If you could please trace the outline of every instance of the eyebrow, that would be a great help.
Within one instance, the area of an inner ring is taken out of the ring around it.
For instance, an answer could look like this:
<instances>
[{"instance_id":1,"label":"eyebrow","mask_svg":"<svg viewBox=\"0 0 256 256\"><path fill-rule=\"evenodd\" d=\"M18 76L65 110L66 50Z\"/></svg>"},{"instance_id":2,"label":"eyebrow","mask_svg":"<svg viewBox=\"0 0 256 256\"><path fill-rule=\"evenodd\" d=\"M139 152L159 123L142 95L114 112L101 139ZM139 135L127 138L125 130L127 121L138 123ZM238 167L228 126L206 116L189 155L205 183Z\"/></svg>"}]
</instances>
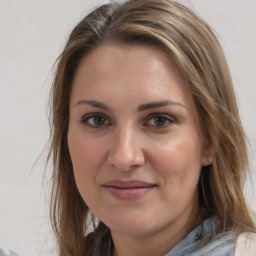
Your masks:
<instances>
[{"instance_id":1,"label":"eyebrow","mask_svg":"<svg viewBox=\"0 0 256 256\"><path fill-rule=\"evenodd\" d=\"M75 105L76 106L82 104L87 104L93 107L94 107L106 110L110 110L110 109L106 104L93 100L82 100L78 101Z\"/></svg>"},{"instance_id":2,"label":"eyebrow","mask_svg":"<svg viewBox=\"0 0 256 256\"><path fill-rule=\"evenodd\" d=\"M179 106L185 108L185 104L184 106L182 103L170 100L164 100L166 101L161 101L153 102L145 104L143 104L138 107L138 111L143 111L152 109L166 106L170 105L174 105Z\"/></svg>"},{"instance_id":3,"label":"eyebrow","mask_svg":"<svg viewBox=\"0 0 256 256\"><path fill-rule=\"evenodd\" d=\"M166 106L170 105L174 105L179 106L185 108L185 104L184 106L182 103L170 100L166 100L164 101L160 101L152 102L140 105L138 108L138 111L141 112L143 111L152 109ZM101 102L99 102L95 100L80 100L74 105L76 106L82 104L87 104L93 107L99 108L108 111L112 109L107 106L107 105Z\"/></svg>"}]
</instances>

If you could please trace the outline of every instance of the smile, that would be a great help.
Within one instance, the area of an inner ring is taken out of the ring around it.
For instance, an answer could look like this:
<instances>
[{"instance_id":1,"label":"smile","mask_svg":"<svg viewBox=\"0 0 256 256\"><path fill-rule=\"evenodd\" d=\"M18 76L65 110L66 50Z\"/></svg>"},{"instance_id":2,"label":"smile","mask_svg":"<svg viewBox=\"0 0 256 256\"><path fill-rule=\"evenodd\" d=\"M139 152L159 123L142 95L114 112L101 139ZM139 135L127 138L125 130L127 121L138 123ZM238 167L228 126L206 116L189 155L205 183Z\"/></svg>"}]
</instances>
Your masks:
<instances>
[{"instance_id":1,"label":"smile","mask_svg":"<svg viewBox=\"0 0 256 256\"><path fill-rule=\"evenodd\" d=\"M156 187L156 184L149 183L141 181L135 180L125 181L117 180L113 180L105 183L103 186L109 194L118 199L125 200L133 200L141 198Z\"/></svg>"}]
</instances>

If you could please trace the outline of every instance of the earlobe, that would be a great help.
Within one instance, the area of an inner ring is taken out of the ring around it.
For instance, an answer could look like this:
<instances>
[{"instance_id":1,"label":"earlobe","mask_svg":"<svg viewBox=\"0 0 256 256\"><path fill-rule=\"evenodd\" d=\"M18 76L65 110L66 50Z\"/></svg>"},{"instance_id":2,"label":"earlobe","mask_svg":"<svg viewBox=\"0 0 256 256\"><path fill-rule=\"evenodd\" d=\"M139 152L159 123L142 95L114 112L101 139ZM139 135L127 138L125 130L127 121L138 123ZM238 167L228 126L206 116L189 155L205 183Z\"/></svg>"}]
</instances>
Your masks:
<instances>
[{"instance_id":1,"label":"earlobe","mask_svg":"<svg viewBox=\"0 0 256 256\"><path fill-rule=\"evenodd\" d=\"M213 158L209 157L203 157L202 160L202 164L201 162L202 166L207 166L212 164L213 160Z\"/></svg>"},{"instance_id":2,"label":"earlobe","mask_svg":"<svg viewBox=\"0 0 256 256\"><path fill-rule=\"evenodd\" d=\"M215 154L214 145L213 147L212 143L209 143L204 149L202 156L201 165L203 166L207 166L212 164L213 162L213 161Z\"/></svg>"}]
</instances>

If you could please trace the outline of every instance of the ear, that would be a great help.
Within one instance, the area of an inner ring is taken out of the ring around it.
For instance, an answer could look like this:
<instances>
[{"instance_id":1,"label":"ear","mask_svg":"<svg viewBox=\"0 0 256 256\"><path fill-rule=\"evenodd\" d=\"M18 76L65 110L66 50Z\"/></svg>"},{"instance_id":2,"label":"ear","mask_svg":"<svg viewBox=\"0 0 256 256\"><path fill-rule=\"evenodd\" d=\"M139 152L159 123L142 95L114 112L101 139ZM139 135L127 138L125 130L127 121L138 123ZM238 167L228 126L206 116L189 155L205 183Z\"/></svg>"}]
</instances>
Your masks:
<instances>
[{"instance_id":1,"label":"ear","mask_svg":"<svg viewBox=\"0 0 256 256\"><path fill-rule=\"evenodd\" d=\"M208 140L207 142L203 143L203 148L201 161L201 165L203 166L207 166L211 164L212 164L215 154L215 150L213 145L211 141Z\"/></svg>"}]
</instances>

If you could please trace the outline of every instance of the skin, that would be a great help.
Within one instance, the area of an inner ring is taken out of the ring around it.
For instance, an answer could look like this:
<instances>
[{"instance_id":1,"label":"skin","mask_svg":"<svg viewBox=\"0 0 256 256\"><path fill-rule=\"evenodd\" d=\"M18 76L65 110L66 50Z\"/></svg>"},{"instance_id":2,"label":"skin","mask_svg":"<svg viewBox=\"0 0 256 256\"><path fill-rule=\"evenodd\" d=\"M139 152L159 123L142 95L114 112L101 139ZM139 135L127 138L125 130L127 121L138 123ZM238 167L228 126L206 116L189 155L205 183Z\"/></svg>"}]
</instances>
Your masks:
<instances>
[{"instance_id":1,"label":"skin","mask_svg":"<svg viewBox=\"0 0 256 256\"><path fill-rule=\"evenodd\" d=\"M197 113L191 97L174 66L167 59L164 54L155 49L137 46L132 47L111 45L105 45L97 48L82 60L76 73L71 93L70 104L70 116L68 136L68 145L73 165L75 178L80 194L92 212L110 228L114 244L114 255L122 256L135 255L164 255L185 237L187 233L201 221L198 203L198 193L197 186L201 167L211 163L211 155L208 148L203 148ZM110 194L103 185L110 180L138 180L154 184L154 188L140 198L129 200L118 199ZM163 106L144 106L150 102L170 102ZM156 116L156 113L163 116Z\"/></svg>"}]
</instances>

